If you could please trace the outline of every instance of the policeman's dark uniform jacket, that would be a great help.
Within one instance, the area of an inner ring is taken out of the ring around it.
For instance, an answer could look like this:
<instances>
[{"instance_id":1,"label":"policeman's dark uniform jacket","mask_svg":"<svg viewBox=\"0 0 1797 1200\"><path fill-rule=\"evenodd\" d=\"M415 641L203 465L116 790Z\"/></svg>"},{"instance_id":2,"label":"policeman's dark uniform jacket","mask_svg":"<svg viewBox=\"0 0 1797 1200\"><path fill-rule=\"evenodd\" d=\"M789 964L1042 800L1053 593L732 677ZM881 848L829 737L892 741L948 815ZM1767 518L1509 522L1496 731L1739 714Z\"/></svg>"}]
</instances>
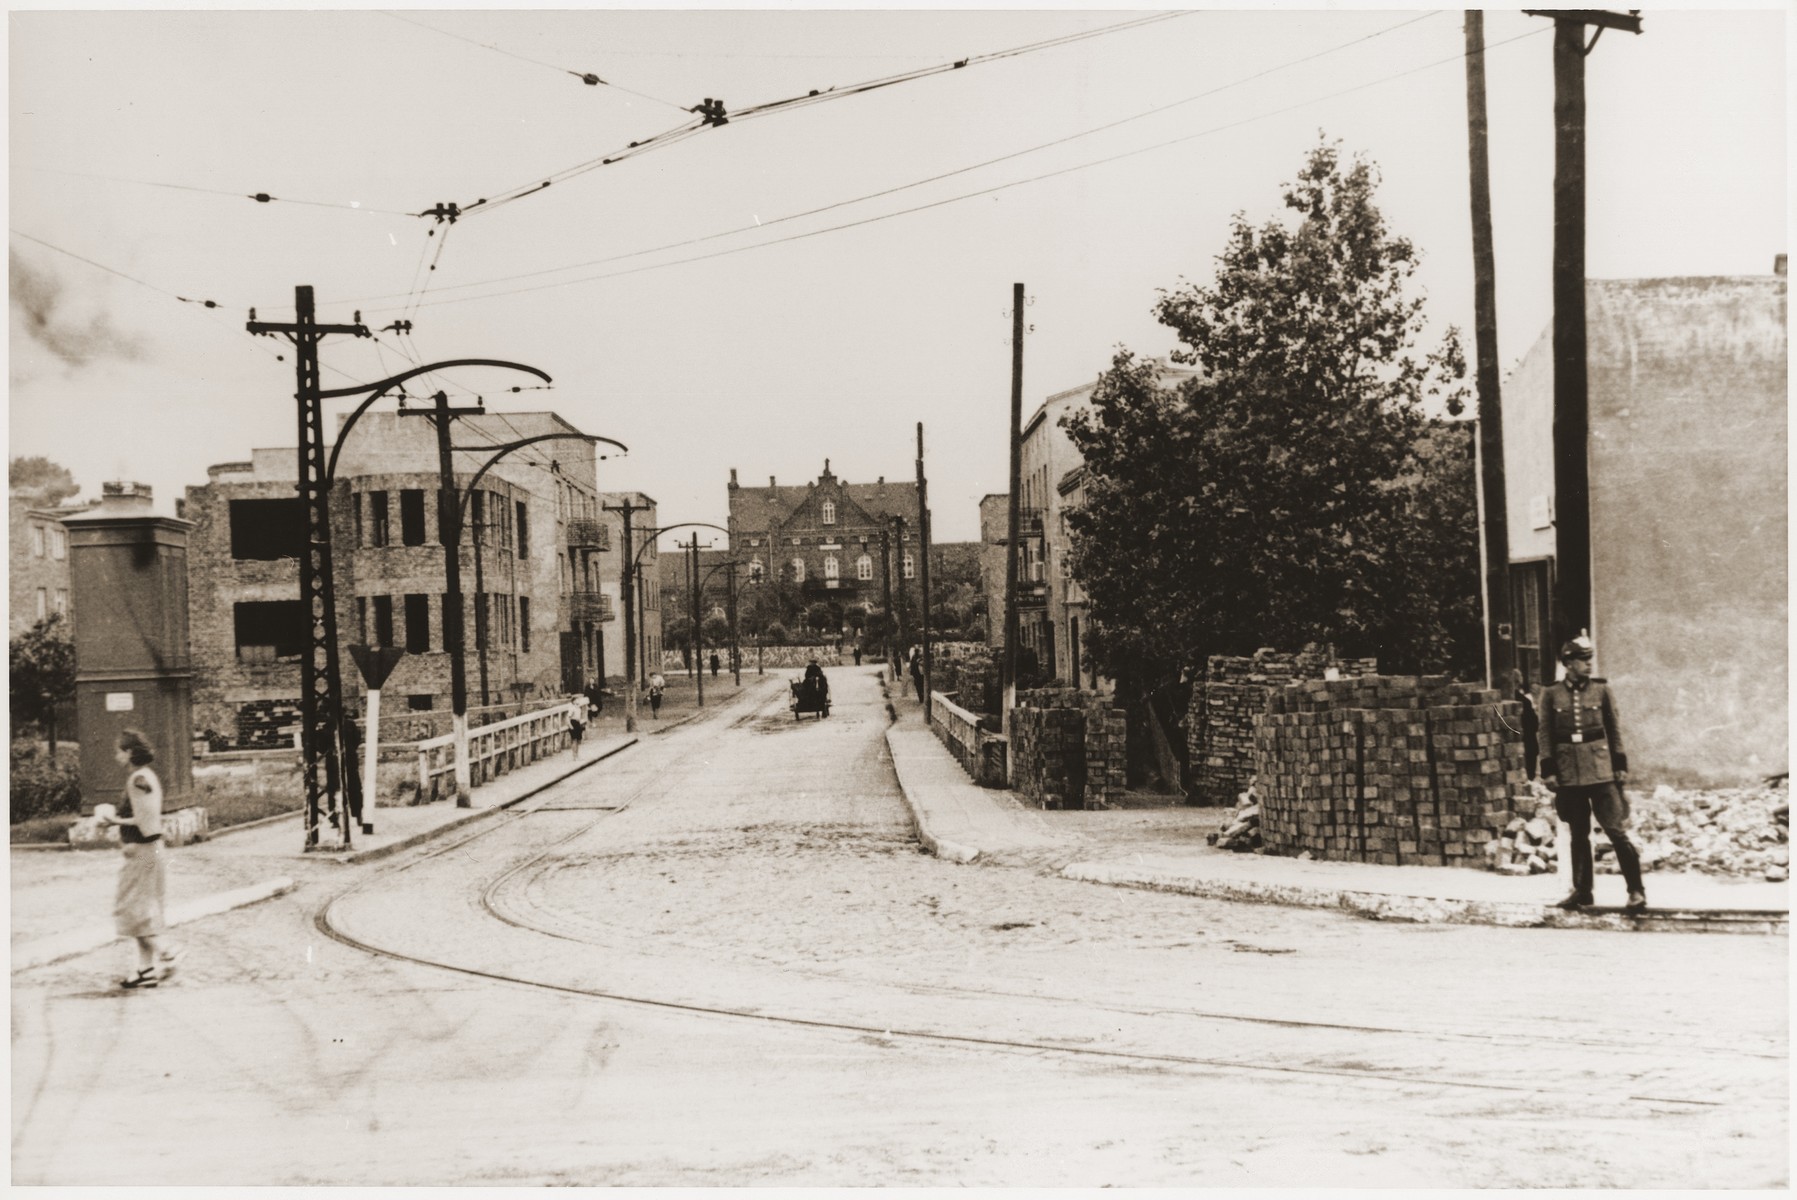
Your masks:
<instances>
[{"instance_id":1,"label":"policeman's dark uniform jacket","mask_svg":"<svg viewBox=\"0 0 1797 1200\"><path fill-rule=\"evenodd\" d=\"M1566 903L1592 904L1594 871L1590 832L1593 816L1609 837L1633 904L1644 894L1638 853L1627 832L1628 804L1615 773L1627 771L1627 759L1614 697L1606 680L1596 676L1581 677L1571 674L1543 690L1539 716L1539 731L1542 779L1557 784L1555 811L1571 828L1573 891Z\"/></svg>"}]
</instances>

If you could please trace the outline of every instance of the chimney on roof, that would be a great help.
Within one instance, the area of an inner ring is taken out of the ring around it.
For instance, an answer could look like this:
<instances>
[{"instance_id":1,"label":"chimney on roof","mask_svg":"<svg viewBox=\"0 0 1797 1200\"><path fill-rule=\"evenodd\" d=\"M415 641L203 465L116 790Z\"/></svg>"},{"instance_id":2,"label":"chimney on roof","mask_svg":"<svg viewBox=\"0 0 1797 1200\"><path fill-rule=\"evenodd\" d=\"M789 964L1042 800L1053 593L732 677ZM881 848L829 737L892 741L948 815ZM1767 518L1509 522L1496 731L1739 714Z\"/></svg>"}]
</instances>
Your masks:
<instances>
[{"instance_id":1,"label":"chimney on roof","mask_svg":"<svg viewBox=\"0 0 1797 1200\"><path fill-rule=\"evenodd\" d=\"M729 487L733 489L738 488L737 471L734 467L730 469L730 476Z\"/></svg>"},{"instance_id":2,"label":"chimney on roof","mask_svg":"<svg viewBox=\"0 0 1797 1200\"><path fill-rule=\"evenodd\" d=\"M102 483L101 494L101 511L107 516L119 516L145 512L152 507L152 488L148 484L129 481L107 481Z\"/></svg>"},{"instance_id":3,"label":"chimney on roof","mask_svg":"<svg viewBox=\"0 0 1797 1200\"><path fill-rule=\"evenodd\" d=\"M1779 277L1785 277L1787 274L1787 254L1783 253L1775 255L1774 274Z\"/></svg>"},{"instance_id":4,"label":"chimney on roof","mask_svg":"<svg viewBox=\"0 0 1797 1200\"><path fill-rule=\"evenodd\" d=\"M777 486L775 475L769 475L769 485L770 489Z\"/></svg>"},{"instance_id":5,"label":"chimney on roof","mask_svg":"<svg viewBox=\"0 0 1797 1200\"><path fill-rule=\"evenodd\" d=\"M884 476L882 475L878 477L878 486L883 488L884 484Z\"/></svg>"}]
</instances>

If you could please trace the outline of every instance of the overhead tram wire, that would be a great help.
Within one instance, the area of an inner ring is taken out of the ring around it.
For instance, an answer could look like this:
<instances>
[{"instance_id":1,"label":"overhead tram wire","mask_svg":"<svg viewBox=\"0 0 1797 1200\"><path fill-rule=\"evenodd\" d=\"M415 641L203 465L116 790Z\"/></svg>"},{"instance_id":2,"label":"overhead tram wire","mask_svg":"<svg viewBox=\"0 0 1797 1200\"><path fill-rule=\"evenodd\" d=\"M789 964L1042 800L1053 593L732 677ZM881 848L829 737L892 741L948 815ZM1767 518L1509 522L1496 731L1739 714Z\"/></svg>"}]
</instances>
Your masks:
<instances>
[{"instance_id":1,"label":"overhead tram wire","mask_svg":"<svg viewBox=\"0 0 1797 1200\"><path fill-rule=\"evenodd\" d=\"M471 296L444 297L428 302L426 307L485 300L615 278L718 258L845 230L929 210L1131 158L1290 113L1465 59L1465 52L1296 103L1120 153L894 211L772 239L638 267ZM1545 26L1486 46L1485 52L1553 31L1551 26Z\"/></svg>"},{"instance_id":2,"label":"overhead tram wire","mask_svg":"<svg viewBox=\"0 0 1797 1200\"><path fill-rule=\"evenodd\" d=\"M685 112L685 106L628 88L601 77L594 72L577 70L523 55L494 44L484 42L418 21L389 10L379 10L380 14L425 30L560 73L572 76L589 86L603 86Z\"/></svg>"},{"instance_id":3,"label":"overhead tram wire","mask_svg":"<svg viewBox=\"0 0 1797 1200\"><path fill-rule=\"evenodd\" d=\"M409 216L414 215L403 211L370 207L354 201L331 201L305 200L274 196L265 192L250 193L159 181L116 176L98 173L18 164L13 167L19 169L149 187L250 200L261 204L288 204L341 209L347 211L376 215Z\"/></svg>"},{"instance_id":4,"label":"overhead tram wire","mask_svg":"<svg viewBox=\"0 0 1797 1200\"><path fill-rule=\"evenodd\" d=\"M571 264L439 287L439 292L463 290L609 264L664 251L684 248L805 218L945 180L1086 137L1189 104L1386 35L1440 14L1428 11L1419 16L1300 58L1289 60L1213 88L1135 114L976 163L818 207L688 239ZM369 302L401 298L402 293L368 298Z\"/></svg>"},{"instance_id":5,"label":"overhead tram wire","mask_svg":"<svg viewBox=\"0 0 1797 1200\"><path fill-rule=\"evenodd\" d=\"M1186 12L1163 13L964 58L856 84L821 89L727 113L721 101L709 101L688 110L701 114L698 119L631 143L622 149L579 163L460 207L457 215L470 216L492 210L594 170L685 139L705 129L847 97L900 84L1138 28L1190 15ZM435 215L430 209L411 215L422 216Z\"/></svg>"}]
</instances>

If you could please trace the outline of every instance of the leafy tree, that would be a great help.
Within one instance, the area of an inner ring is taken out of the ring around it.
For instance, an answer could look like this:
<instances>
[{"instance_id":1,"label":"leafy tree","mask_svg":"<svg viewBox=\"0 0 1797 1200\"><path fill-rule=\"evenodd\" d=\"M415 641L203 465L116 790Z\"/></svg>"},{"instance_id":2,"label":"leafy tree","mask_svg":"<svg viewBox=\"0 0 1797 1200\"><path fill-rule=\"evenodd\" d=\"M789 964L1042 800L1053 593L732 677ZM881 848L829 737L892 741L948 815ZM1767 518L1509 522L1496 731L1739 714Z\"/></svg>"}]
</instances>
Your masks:
<instances>
[{"instance_id":1,"label":"leafy tree","mask_svg":"<svg viewBox=\"0 0 1797 1200\"><path fill-rule=\"evenodd\" d=\"M821 601L811 604L807 609L805 615L806 627L820 634L835 631L841 627L841 611L835 605Z\"/></svg>"},{"instance_id":2,"label":"leafy tree","mask_svg":"<svg viewBox=\"0 0 1797 1200\"><path fill-rule=\"evenodd\" d=\"M74 648L61 615L53 612L10 641L9 649L10 687L10 714L15 729L28 723L45 727L50 756L54 758L57 744L56 707L74 698L76 665Z\"/></svg>"},{"instance_id":3,"label":"leafy tree","mask_svg":"<svg viewBox=\"0 0 1797 1200\"><path fill-rule=\"evenodd\" d=\"M727 646L730 640L730 625L726 619L715 615L706 618L702 625L703 638L706 646L714 650Z\"/></svg>"},{"instance_id":4,"label":"leafy tree","mask_svg":"<svg viewBox=\"0 0 1797 1200\"><path fill-rule=\"evenodd\" d=\"M790 637L789 631L785 625L779 622L774 622L767 627L763 634L764 643L776 645L784 645L789 643Z\"/></svg>"},{"instance_id":5,"label":"leafy tree","mask_svg":"<svg viewBox=\"0 0 1797 1200\"><path fill-rule=\"evenodd\" d=\"M18 492L35 506L53 506L78 493L79 487L68 469L41 456L22 456L9 459L9 491Z\"/></svg>"},{"instance_id":6,"label":"leafy tree","mask_svg":"<svg viewBox=\"0 0 1797 1200\"><path fill-rule=\"evenodd\" d=\"M1452 328L1432 354L1416 353L1424 328L1423 301L1406 293L1418 259L1411 242L1392 233L1374 202L1376 171L1363 158L1344 163L1335 144L1319 143L1283 195L1289 222L1273 219L1257 230L1238 212L1212 284L1163 292L1156 313L1182 343L1171 358L1196 370L1169 388L1164 368L1120 350L1094 391L1091 407L1066 421L1088 470L1085 505L1068 517L1074 536L1074 569L1092 602L1091 651L1139 696L1210 653L1250 653L1259 646L1332 642L1344 653L1374 653L1390 665L1440 666L1455 638L1441 623L1463 615L1454 600L1477 553L1476 531L1457 518L1445 527L1422 528L1424 515L1447 507L1452 480L1418 454L1429 423L1423 402L1433 396L1456 414L1463 404L1464 360Z\"/></svg>"},{"instance_id":7,"label":"leafy tree","mask_svg":"<svg viewBox=\"0 0 1797 1200\"><path fill-rule=\"evenodd\" d=\"M664 611L662 626L663 630L663 646L676 648L681 655L683 665L691 669L691 658L692 622L689 616Z\"/></svg>"}]
</instances>

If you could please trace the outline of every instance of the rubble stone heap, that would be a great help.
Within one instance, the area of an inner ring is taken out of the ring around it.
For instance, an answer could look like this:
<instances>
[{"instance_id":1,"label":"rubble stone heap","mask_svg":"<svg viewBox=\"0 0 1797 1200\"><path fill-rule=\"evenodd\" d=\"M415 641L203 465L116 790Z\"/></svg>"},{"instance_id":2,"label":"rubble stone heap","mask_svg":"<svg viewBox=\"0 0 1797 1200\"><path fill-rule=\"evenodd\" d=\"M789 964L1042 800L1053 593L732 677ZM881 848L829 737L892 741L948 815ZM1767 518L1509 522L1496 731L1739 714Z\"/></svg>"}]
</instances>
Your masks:
<instances>
[{"instance_id":1,"label":"rubble stone heap","mask_svg":"<svg viewBox=\"0 0 1797 1200\"><path fill-rule=\"evenodd\" d=\"M1204 679L1194 685L1185 724L1193 803L1217 805L1232 803L1253 778L1253 722L1266 708L1268 696L1296 681L1321 679L1331 667L1343 676L1370 675L1377 671L1377 659L1338 659L1331 649L1312 646L1299 653L1284 653L1265 647L1250 657L1216 655L1209 658Z\"/></svg>"},{"instance_id":2,"label":"rubble stone heap","mask_svg":"<svg viewBox=\"0 0 1797 1200\"><path fill-rule=\"evenodd\" d=\"M1013 789L1023 797L1045 808L1104 808L1116 800L1126 786L1126 722L1124 712L1090 693L1072 689L1043 689L1018 692L1019 706L1011 712L1010 747Z\"/></svg>"},{"instance_id":3,"label":"rubble stone heap","mask_svg":"<svg viewBox=\"0 0 1797 1200\"><path fill-rule=\"evenodd\" d=\"M1446 676L1405 677L1366 675L1345 680L1300 682L1269 695L1267 710L1253 723L1253 759L1263 841L1267 852L1389 864L1479 867L1487 865L1485 847L1513 818L1511 797L1525 785L1520 706L1476 685L1456 683Z\"/></svg>"}]
</instances>

